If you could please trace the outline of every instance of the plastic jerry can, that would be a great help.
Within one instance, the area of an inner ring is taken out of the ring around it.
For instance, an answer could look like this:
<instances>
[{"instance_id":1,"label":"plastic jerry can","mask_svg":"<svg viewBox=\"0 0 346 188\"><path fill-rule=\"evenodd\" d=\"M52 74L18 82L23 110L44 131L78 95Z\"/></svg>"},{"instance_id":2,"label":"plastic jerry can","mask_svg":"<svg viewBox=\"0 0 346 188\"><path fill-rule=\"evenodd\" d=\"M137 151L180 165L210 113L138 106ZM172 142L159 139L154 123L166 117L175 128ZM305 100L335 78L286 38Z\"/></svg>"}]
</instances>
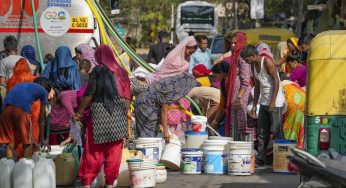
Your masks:
<instances>
[{"instance_id":1,"label":"plastic jerry can","mask_svg":"<svg viewBox=\"0 0 346 188\"><path fill-rule=\"evenodd\" d=\"M12 159L8 159L4 158L0 160L0 188L12 188L13 186L12 180L13 176L13 171L15 163L14 162Z\"/></svg>"},{"instance_id":2,"label":"plastic jerry can","mask_svg":"<svg viewBox=\"0 0 346 188\"><path fill-rule=\"evenodd\" d=\"M56 182L57 186L66 186L73 185L77 175L76 172L76 161L72 154L73 153L64 153L57 155L54 160L54 162L56 169Z\"/></svg>"},{"instance_id":3,"label":"plastic jerry can","mask_svg":"<svg viewBox=\"0 0 346 188\"><path fill-rule=\"evenodd\" d=\"M33 171L35 163L34 162L31 158L22 158L14 165L13 176L13 187L18 188L32 188L33 186Z\"/></svg>"},{"instance_id":4,"label":"plastic jerry can","mask_svg":"<svg viewBox=\"0 0 346 188\"><path fill-rule=\"evenodd\" d=\"M55 188L56 186L56 180L55 167L54 163L51 158L50 160L49 158L41 157L37 163L36 161L33 171L33 176L34 188Z\"/></svg>"}]
</instances>

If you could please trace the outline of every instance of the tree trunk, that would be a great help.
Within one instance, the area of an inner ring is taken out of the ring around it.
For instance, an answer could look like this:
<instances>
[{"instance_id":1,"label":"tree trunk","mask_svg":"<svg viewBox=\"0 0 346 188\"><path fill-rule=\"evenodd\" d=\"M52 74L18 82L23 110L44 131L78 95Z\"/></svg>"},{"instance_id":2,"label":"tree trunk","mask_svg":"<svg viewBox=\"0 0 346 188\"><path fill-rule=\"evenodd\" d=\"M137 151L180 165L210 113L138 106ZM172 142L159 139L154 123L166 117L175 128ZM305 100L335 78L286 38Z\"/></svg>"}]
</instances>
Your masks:
<instances>
[{"instance_id":1,"label":"tree trunk","mask_svg":"<svg viewBox=\"0 0 346 188\"><path fill-rule=\"evenodd\" d=\"M300 37L302 33L302 24L304 13L304 0L298 0L298 9L297 22L296 29L295 31L297 36Z\"/></svg>"}]
</instances>

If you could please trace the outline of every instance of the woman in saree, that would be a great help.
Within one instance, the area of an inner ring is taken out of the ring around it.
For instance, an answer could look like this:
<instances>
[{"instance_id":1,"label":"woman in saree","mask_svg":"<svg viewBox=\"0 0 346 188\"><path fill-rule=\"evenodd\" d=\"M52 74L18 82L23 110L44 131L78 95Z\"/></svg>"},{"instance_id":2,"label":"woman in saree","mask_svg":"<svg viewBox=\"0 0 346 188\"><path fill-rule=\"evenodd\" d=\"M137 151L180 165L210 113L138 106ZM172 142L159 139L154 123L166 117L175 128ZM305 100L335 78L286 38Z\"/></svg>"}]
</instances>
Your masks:
<instances>
[{"instance_id":1,"label":"woman in saree","mask_svg":"<svg viewBox=\"0 0 346 188\"><path fill-rule=\"evenodd\" d=\"M159 132L160 124L161 124L163 128L163 132L166 142L169 142L170 136L168 129L167 114L169 105L181 99L191 91L191 89L199 85L198 83L192 75L188 73L185 73L163 78L159 80L148 86L141 94L137 96L135 103L135 114L137 130L137 135L140 137L157 137Z\"/></svg>"},{"instance_id":2,"label":"woman in saree","mask_svg":"<svg viewBox=\"0 0 346 188\"><path fill-rule=\"evenodd\" d=\"M283 121L283 125L282 130L283 128L284 138L287 140L295 140L297 143L297 148L303 149L304 145L303 140L304 142L304 116L305 108L306 94L304 90L300 88L298 84L293 82L289 80L285 73L281 72L280 75L281 82L283 86L284 91L287 105L287 109L284 114Z\"/></svg>"},{"instance_id":3,"label":"woman in saree","mask_svg":"<svg viewBox=\"0 0 346 188\"><path fill-rule=\"evenodd\" d=\"M160 67L156 73L150 76L149 81L151 83L155 81L157 81L163 78L185 73L188 72L190 60L191 55L197 50L197 43L194 37L193 36L189 36L180 43L168 54L163 63Z\"/></svg>"},{"instance_id":4,"label":"woman in saree","mask_svg":"<svg viewBox=\"0 0 346 188\"><path fill-rule=\"evenodd\" d=\"M301 50L298 44L299 38L295 37L292 37L288 39L286 45L287 43L287 52L281 59L276 62L276 64L280 66L282 72L289 73L293 72L292 71L292 69L288 66L286 62L286 58L291 55L297 55L297 56L301 54Z\"/></svg>"}]
</instances>

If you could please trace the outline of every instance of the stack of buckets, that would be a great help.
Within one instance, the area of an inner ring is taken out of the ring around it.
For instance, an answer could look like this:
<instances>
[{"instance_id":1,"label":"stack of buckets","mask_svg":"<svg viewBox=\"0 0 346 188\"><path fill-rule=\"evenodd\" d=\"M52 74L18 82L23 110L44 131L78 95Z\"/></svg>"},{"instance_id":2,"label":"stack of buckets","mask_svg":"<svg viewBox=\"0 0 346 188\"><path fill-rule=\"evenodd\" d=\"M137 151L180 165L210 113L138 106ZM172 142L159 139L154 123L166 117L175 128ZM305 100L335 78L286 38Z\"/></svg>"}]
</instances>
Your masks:
<instances>
[{"instance_id":1,"label":"stack of buckets","mask_svg":"<svg viewBox=\"0 0 346 188\"><path fill-rule=\"evenodd\" d=\"M133 159L131 160L127 160L130 174L131 183L131 187L139 188L146 187L155 187L156 185L156 164L157 164L156 160L149 160Z\"/></svg>"},{"instance_id":2,"label":"stack of buckets","mask_svg":"<svg viewBox=\"0 0 346 188\"><path fill-rule=\"evenodd\" d=\"M190 130L186 132L186 144L187 148L182 149L182 172L185 174L201 174L203 169L206 174L221 174L242 175L251 175L252 171L252 166L255 160L252 160L253 146L252 142L233 141L233 139L229 137L224 137L212 136L208 138L208 133L204 131L207 123L207 118L203 116L192 116L191 120L192 124Z\"/></svg>"},{"instance_id":3,"label":"stack of buckets","mask_svg":"<svg viewBox=\"0 0 346 188\"><path fill-rule=\"evenodd\" d=\"M172 169L180 169L180 164L181 160L180 151L181 150L180 141L175 140L171 139L170 143L165 145L163 138L152 138L147 137L143 138L138 138L135 142L136 151L140 151L148 158L144 160L140 159L133 159L127 160L130 178L131 187L137 188L148 187L155 187L156 183L164 183L167 178L167 173L165 169L165 166ZM164 164L159 163L160 161Z\"/></svg>"}]
</instances>

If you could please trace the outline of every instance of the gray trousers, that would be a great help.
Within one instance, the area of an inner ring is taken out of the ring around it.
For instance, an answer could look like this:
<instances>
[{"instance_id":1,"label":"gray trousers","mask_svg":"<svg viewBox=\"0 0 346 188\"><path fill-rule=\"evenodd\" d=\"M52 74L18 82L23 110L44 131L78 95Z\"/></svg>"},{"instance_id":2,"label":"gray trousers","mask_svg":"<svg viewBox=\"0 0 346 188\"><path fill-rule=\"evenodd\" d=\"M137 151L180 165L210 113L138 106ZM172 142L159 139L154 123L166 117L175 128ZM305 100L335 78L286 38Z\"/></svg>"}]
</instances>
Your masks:
<instances>
[{"instance_id":1,"label":"gray trousers","mask_svg":"<svg viewBox=\"0 0 346 188\"><path fill-rule=\"evenodd\" d=\"M260 160L265 161L266 159L266 154L268 147L270 139L270 138L271 133L274 137L273 140L278 139L282 139L283 137L283 133L281 125L282 125L283 107L277 108L272 112L269 111L269 106L267 106L261 105L260 107L258 121L258 126L257 130L258 138L258 150L257 159Z\"/></svg>"}]
</instances>

